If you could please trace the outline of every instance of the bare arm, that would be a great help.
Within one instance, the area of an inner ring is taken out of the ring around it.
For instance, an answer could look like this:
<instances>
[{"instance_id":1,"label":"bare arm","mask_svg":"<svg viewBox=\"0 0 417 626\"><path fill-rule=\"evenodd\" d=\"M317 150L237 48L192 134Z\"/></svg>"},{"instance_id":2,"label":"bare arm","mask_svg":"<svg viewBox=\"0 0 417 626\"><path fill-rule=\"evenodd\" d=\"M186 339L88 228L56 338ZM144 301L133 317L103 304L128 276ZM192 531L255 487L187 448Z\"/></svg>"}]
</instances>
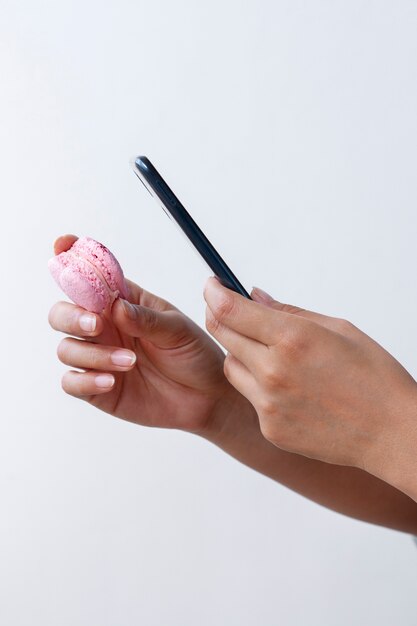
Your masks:
<instances>
[{"instance_id":1,"label":"bare arm","mask_svg":"<svg viewBox=\"0 0 417 626\"><path fill-rule=\"evenodd\" d=\"M402 492L383 481L360 469L326 463L281 450L265 439L260 430L258 418L253 408L242 396L235 399L229 406L227 419L221 416L212 423L211 430L202 435L207 439L241 462L307 498L337 512L360 520L417 535L417 503Z\"/></svg>"},{"instance_id":2,"label":"bare arm","mask_svg":"<svg viewBox=\"0 0 417 626\"><path fill-rule=\"evenodd\" d=\"M340 511L344 502L344 512L365 519L384 508L383 524L391 507L397 506L398 491L408 495L417 507L417 383L398 361L368 336L348 322L277 302L263 292L253 291L251 301L225 288L216 279L210 279L205 289L207 330L228 350L224 366L226 378L255 408L263 437L279 449L276 465L293 469L300 482L296 484L281 473L276 477L296 490ZM303 470L298 473L293 455L301 455L305 460L297 462ZM269 463L264 473L271 473Z\"/></svg>"},{"instance_id":3,"label":"bare arm","mask_svg":"<svg viewBox=\"0 0 417 626\"><path fill-rule=\"evenodd\" d=\"M240 461L308 498L341 513L363 520L417 535L417 504L403 493L361 470L323 462L285 451L268 441L261 432L258 417L251 403L228 382L223 372L225 355L205 332L169 303L129 281L131 295L130 302L116 301L110 314L99 316L67 302L56 303L49 313L49 322L54 329L69 335L60 342L57 352L60 360L72 368L63 376L62 385L67 393L88 402L103 411L141 425L180 429L198 434L209 440ZM57 239L55 253L69 248L76 238L72 235Z\"/></svg>"}]
</instances>

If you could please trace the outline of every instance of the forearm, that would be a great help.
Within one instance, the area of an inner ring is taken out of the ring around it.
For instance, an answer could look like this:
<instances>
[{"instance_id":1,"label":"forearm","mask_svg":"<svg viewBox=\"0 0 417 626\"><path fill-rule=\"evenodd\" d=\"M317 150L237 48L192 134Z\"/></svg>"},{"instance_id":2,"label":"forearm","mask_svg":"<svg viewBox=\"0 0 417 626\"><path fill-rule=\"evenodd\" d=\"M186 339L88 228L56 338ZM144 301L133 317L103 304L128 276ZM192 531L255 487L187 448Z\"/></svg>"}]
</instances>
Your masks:
<instances>
[{"instance_id":1,"label":"forearm","mask_svg":"<svg viewBox=\"0 0 417 626\"><path fill-rule=\"evenodd\" d=\"M210 441L241 462L306 497L337 512L365 521L417 535L417 503L405 494L385 482L366 472L355 468L329 464L302 456L283 451L266 440L260 430L257 416L251 405L241 396L234 395L227 406L225 401L219 413L203 436Z\"/></svg>"},{"instance_id":2,"label":"forearm","mask_svg":"<svg viewBox=\"0 0 417 626\"><path fill-rule=\"evenodd\" d=\"M364 465L364 469L406 494L417 503L417 385L413 385L413 392L405 395L405 402L392 408L391 415L390 428L384 430L380 438L380 442L370 452Z\"/></svg>"}]
</instances>

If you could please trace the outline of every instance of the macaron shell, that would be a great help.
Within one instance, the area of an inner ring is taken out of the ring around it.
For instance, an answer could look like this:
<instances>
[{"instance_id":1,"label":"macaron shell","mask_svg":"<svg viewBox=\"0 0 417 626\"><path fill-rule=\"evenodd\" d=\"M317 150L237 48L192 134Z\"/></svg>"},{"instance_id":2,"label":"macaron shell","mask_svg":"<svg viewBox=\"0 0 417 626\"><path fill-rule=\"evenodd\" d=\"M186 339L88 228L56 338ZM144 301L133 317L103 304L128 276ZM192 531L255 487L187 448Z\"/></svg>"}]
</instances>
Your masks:
<instances>
[{"instance_id":1,"label":"macaron shell","mask_svg":"<svg viewBox=\"0 0 417 626\"><path fill-rule=\"evenodd\" d=\"M100 313L117 298L117 293L112 293L91 265L84 259L71 254L71 252L65 252L52 258L48 263L49 269L56 282L68 297L78 305L92 312Z\"/></svg>"},{"instance_id":2,"label":"macaron shell","mask_svg":"<svg viewBox=\"0 0 417 626\"><path fill-rule=\"evenodd\" d=\"M81 273L76 269L72 267L65 268L60 277L60 285L62 289L73 302L89 311L97 313L101 313L111 301L108 291L103 286L97 279L95 280L90 276Z\"/></svg>"},{"instance_id":3,"label":"macaron shell","mask_svg":"<svg viewBox=\"0 0 417 626\"><path fill-rule=\"evenodd\" d=\"M78 255L84 258L97 268L107 283L111 291L119 293L124 298L128 298L128 289L125 281L123 272L121 267L117 260L107 247L93 239L89 237L82 237L77 240L70 249L71 253Z\"/></svg>"}]
</instances>

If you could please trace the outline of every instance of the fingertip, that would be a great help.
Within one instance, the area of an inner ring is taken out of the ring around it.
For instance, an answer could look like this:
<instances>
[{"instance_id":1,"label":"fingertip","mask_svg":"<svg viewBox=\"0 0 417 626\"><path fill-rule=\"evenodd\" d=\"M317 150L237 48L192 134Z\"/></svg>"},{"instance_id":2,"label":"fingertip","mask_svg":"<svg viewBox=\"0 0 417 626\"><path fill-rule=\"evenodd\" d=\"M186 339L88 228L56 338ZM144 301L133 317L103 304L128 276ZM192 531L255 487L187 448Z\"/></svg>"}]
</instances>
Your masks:
<instances>
[{"instance_id":1,"label":"fingertip","mask_svg":"<svg viewBox=\"0 0 417 626\"><path fill-rule=\"evenodd\" d=\"M206 282L206 286L214 283L214 285L218 286L222 286L222 285L218 277L214 275L208 278Z\"/></svg>"},{"instance_id":2,"label":"fingertip","mask_svg":"<svg viewBox=\"0 0 417 626\"><path fill-rule=\"evenodd\" d=\"M68 250L75 242L78 238L77 236L70 234L65 234L67 235L62 235L58 237L55 241L53 245L54 253L56 255L60 254L60 253Z\"/></svg>"},{"instance_id":3,"label":"fingertip","mask_svg":"<svg viewBox=\"0 0 417 626\"><path fill-rule=\"evenodd\" d=\"M210 277L205 281L203 289L203 295L205 296L207 290L209 286L210 280L213 278L211 277Z\"/></svg>"},{"instance_id":4,"label":"fingertip","mask_svg":"<svg viewBox=\"0 0 417 626\"><path fill-rule=\"evenodd\" d=\"M131 320L136 320L138 315L138 308L127 300L123 299L121 299L121 304L123 311L124 315Z\"/></svg>"},{"instance_id":5,"label":"fingertip","mask_svg":"<svg viewBox=\"0 0 417 626\"><path fill-rule=\"evenodd\" d=\"M96 372L92 371L86 372L81 372L74 370L68 370L63 376L61 380L61 386L64 392L76 398L88 400L93 396L111 391L114 387L116 380L114 375L106 372Z\"/></svg>"},{"instance_id":6,"label":"fingertip","mask_svg":"<svg viewBox=\"0 0 417 626\"><path fill-rule=\"evenodd\" d=\"M206 298L207 293L209 293L219 288L223 287L219 280L216 276L210 276L206 281L203 292L204 297Z\"/></svg>"}]
</instances>

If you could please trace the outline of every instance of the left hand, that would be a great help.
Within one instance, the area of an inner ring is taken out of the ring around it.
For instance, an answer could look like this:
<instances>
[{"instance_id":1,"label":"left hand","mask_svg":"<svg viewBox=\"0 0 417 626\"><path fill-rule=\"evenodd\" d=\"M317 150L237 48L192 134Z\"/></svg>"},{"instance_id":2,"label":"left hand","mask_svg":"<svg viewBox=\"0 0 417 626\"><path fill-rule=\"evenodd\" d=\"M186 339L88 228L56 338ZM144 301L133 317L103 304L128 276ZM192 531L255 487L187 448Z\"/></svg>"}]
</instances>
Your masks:
<instances>
[{"instance_id":1,"label":"left hand","mask_svg":"<svg viewBox=\"0 0 417 626\"><path fill-rule=\"evenodd\" d=\"M262 432L267 439L282 449L331 463L358 467L385 479L387 471L394 471L408 446L407 440L417 441L417 384L402 366L378 344L347 321L280 304L260 290L253 290L251 301L223 287L216 278L210 278L205 288L206 312L206 328L228 351L224 366L225 374L230 383L252 403L258 415ZM410 475L416 476L416 461Z\"/></svg>"},{"instance_id":2,"label":"left hand","mask_svg":"<svg viewBox=\"0 0 417 626\"><path fill-rule=\"evenodd\" d=\"M68 302L57 302L48 314L51 327L70 336L63 339L58 346L58 358L72 369L64 374L62 381L63 389L72 396L85 400L101 410L123 419L142 425L186 430L204 436L213 436L235 412L253 414L253 408L227 381L223 373L224 353L205 332L169 302L147 291L131 281L127 281L130 293L129 301L116 300L110 310L97 315ZM69 235L59 238L55 243L55 254L69 249L77 238Z\"/></svg>"}]
</instances>

